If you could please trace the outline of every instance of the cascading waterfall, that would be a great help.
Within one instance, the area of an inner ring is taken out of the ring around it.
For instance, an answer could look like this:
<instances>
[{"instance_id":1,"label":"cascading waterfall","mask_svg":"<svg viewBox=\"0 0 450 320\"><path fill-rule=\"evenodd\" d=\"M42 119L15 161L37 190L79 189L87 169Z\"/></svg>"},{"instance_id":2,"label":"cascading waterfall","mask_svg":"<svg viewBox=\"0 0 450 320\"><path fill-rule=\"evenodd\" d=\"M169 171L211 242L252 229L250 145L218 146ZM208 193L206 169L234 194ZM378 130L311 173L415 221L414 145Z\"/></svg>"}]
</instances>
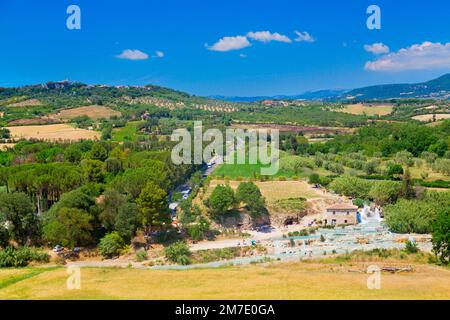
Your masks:
<instances>
[{"instance_id":1,"label":"cascading waterfall","mask_svg":"<svg viewBox=\"0 0 450 320\"><path fill-rule=\"evenodd\" d=\"M360 224L366 224L370 222L378 222L382 221L382 219L380 213L380 209L377 207L374 209L367 205L364 205L363 209L358 212L359 219L358 220Z\"/></svg>"}]
</instances>

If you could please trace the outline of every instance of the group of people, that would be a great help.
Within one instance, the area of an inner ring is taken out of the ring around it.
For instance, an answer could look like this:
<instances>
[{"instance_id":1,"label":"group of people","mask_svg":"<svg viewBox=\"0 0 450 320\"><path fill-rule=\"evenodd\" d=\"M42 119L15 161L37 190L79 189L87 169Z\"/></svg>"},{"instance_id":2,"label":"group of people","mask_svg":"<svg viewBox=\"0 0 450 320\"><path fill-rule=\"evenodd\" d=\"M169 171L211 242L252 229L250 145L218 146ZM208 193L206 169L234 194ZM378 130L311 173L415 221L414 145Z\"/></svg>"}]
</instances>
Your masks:
<instances>
[{"instance_id":1,"label":"group of people","mask_svg":"<svg viewBox=\"0 0 450 320\"><path fill-rule=\"evenodd\" d=\"M244 238L242 241L242 246L246 246L250 245L254 246L258 243L257 242L256 240L249 240L248 244L247 242ZM241 246L241 242L239 241L238 240L237 246Z\"/></svg>"}]
</instances>

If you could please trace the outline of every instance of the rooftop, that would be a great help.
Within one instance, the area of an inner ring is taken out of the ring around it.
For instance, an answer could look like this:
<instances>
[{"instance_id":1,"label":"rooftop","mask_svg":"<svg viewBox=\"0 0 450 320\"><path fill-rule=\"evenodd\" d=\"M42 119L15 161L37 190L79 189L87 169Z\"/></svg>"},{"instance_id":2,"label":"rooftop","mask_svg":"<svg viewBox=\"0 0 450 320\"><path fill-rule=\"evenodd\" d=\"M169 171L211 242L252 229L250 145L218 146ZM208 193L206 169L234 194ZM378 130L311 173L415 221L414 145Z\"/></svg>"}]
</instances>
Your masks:
<instances>
[{"instance_id":1,"label":"rooftop","mask_svg":"<svg viewBox=\"0 0 450 320\"><path fill-rule=\"evenodd\" d=\"M341 203L337 203L327 208L327 210L356 210L359 208L356 206L351 204Z\"/></svg>"}]
</instances>

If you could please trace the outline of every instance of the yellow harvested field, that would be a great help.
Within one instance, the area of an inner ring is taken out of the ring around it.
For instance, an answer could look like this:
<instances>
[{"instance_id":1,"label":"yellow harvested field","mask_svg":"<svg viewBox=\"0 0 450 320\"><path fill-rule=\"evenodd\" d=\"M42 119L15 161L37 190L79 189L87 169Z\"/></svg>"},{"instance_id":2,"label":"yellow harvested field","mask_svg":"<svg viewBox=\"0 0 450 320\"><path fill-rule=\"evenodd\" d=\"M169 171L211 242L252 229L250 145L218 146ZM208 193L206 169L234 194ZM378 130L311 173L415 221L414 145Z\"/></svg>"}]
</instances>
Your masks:
<instances>
[{"instance_id":1,"label":"yellow harvested field","mask_svg":"<svg viewBox=\"0 0 450 320\"><path fill-rule=\"evenodd\" d=\"M434 115L432 114L423 114L425 115L420 115L412 117L412 119L418 120L423 122L427 122L433 120ZM450 114L435 114L435 117L436 121L448 119L450 119Z\"/></svg>"},{"instance_id":2,"label":"yellow harvested field","mask_svg":"<svg viewBox=\"0 0 450 320\"><path fill-rule=\"evenodd\" d=\"M81 268L81 288L77 290L69 290L66 285L68 277L66 267L41 271L30 268L25 269L30 276L23 275L23 270L0 270L0 299L161 299L165 300L176 299L346 299L450 299L450 269L426 265L413 265L414 272L396 274L382 273L379 290L370 290L367 286L368 274L357 272L348 272L349 269L358 270L367 270L367 264L321 264L296 262L294 263L273 263L265 265L220 268L214 269L197 269L180 271L166 270L148 270L125 268ZM11 279L2 285L2 279ZM383 267L383 262L373 263Z\"/></svg>"},{"instance_id":3,"label":"yellow harvested field","mask_svg":"<svg viewBox=\"0 0 450 320\"><path fill-rule=\"evenodd\" d=\"M358 104L347 105L343 107L345 108L335 110L339 112L354 114L359 115L365 114L369 116L377 115L381 116L390 114L393 110L393 106L389 104L368 104L356 103Z\"/></svg>"},{"instance_id":4,"label":"yellow harvested field","mask_svg":"<svg viewBox=\"0 0 450 320\"><path fill-rule=\"evenodd\" d=\"M104 106L94 105L89 106L85 106L76 108L62 110L54 116L62 120L70 120L77 117L85 115L94 120L98 120L99 119L104 118L108 119L114 116L121 116L121 113Z\"/></svg>"},{"instance_id":5,"label":"yellow harvested field","mask_svg":"<svg viewBox=\"0 0 450 320\"><path fill-rule=\"evenodd\" d=\"M272 203L278 200L301 197L308 199L324 198L327 197L323 192L313 188L305 181L268 181L264 182L254 181L260 190L262 194L269 203ZM213 189L218 185L228 183L235 191L242 181L236 181L234 180L228 181L217 179L213 179L206 193L206 198L208 198Z\"/></svg>"},{"instance_id":6,"label":"yellow harvested field","mask_svg":"<svg viewBox=\"0 0 450 320\"><path fill-rule=\"evenodd\" d=\"M75 128L67 124L53 124L49 125L21 126L8 127L13 138L18 139L32 139L50 141L68 141L91 140L95 140L100 138L100 133L95 131L77 128Z\"/></svg>"},{"instance_id":7,"label":"yellow harvested field","mask_svg":"<svg viewBox=\"0 0 450 320\"><path fill-rule=\"evenodd\" d=\"M16 143L0 143L0 151L1 151L5 150L9 148L13 148L15 144Z\"/></svg>"}]
</instances>

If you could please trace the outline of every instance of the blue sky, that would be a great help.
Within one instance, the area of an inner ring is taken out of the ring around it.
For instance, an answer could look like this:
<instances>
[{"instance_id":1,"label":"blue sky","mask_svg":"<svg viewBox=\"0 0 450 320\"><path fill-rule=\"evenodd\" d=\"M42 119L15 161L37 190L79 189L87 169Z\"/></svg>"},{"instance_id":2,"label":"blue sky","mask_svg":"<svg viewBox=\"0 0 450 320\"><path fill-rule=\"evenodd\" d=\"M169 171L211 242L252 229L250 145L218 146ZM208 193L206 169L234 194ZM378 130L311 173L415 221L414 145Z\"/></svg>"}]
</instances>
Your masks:
<instances>
[{"instance_id":1,"label":"blue sky","mask_svg":"<svg viewBox=\"0 0 450 320\"><path fill-rule=\"evenodd\" d=\"M66 79L92 83L116 85L129 84L137 85L155 84L169 87L200 95L255 95L295 94L311 90L345 88L351 88L373 84L423 81L450 72L450 1L442 0L416 1L390 0L289 0L266 1L242 0L131 0L125 1L103 0L39 0L0 0L0 86L14 86ZM382 30L370 30L366 27L367 7L376 3L381 9ZM72 3L81 8L81 30L68 30L66 26L67 8ZM300 40L295 30L303 35Z\"/></svg>"}]
</instances>

